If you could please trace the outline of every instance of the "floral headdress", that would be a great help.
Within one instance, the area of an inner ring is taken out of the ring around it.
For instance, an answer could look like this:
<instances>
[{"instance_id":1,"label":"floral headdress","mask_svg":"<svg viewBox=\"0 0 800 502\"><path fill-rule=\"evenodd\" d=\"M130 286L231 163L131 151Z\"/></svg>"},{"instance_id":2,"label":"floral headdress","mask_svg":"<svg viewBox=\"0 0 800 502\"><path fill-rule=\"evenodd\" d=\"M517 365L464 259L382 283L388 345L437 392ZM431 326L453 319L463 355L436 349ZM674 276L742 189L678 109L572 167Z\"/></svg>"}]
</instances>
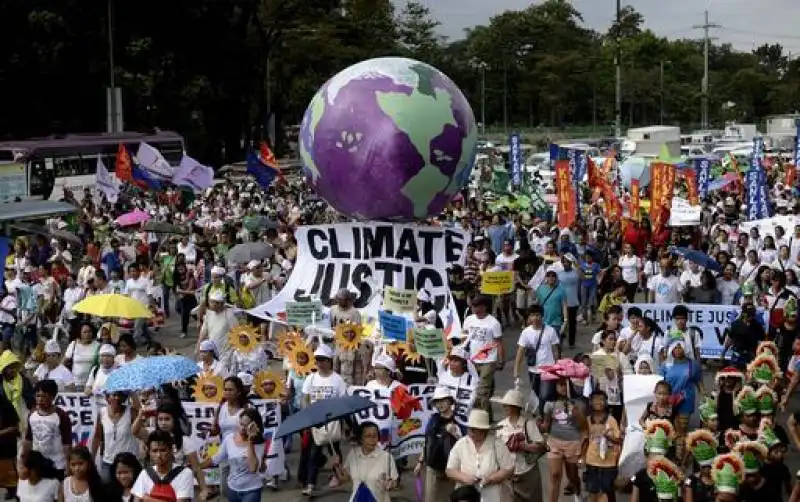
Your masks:
<instances>
[{"instance_id":1,"label":"floral headdress","mask_svg":"<svg viewBox=\"0 0 800 502\"><path fill-rule=\"evenodd\" d=\"M761 354L770 355L777 357L778 355L778 350L777 346L774 342L770 341L763 341L758 344L756 351L756 356L763 355Z\"/></svg>"},{"instance_id":2,"label":"floral headdress","mask_svg":"<svg viewBox=\"0 0 800 502\"><path fill-rule=\"evenodd\" d=\"M743 460L738 454L732 453L720 455L713 459L712 464L712 478L716 486L717 491L721 493L729 493L734 494L738 493L739 487L744 480L745 468Z\"/></svg>"},{"instance_id":3,"label":"floral headdress","mask_svg":"<svg viewBox=\"0 0 800 502\"><path fill-rule=\"evenodd\" d=\"M228 336L229 343L235 350L243 354L246 354L251 352L257 348L259 337L258 329L253 326L245 324L240 324L230 329ZM246 341L242 342L242 338L246 338Z\"/></svg>"},{"instance_id":4,"label":"floral headdress","mask_svg":"<svg viewBox=\"0 0 800 502\"><path fill-rule=\"evenodd\" d=\"M699 466L709 466L717 453L717 441L712 433L705 429L698 429L686 435L686 444Z\"/></svg>"},{"instance_id":5,"label":"floral headdress","mask_svg":"<svg viewBox=\"0 0 800 502\"><path fill-rule=\"evenodd\" d=\"M224 381L222 377L210 372L201 372L198 377L193 388L193 395L196 402L207 403L218 403L222 402L223 396Z\"/></svg>"},{"instance_id":6,"label":"floral headdress","mask_svg":"<svg viewBox=\"0 0 800 502\"><path fill-rule=\"evenodd\" d=\"M363 325L347 322L336 326L335 334L334 338L336 346L341 350L347 352L353 352L357 350L364 339ZM349 335L352 334L352 339Z\"/></svg>"},{"instance_id":7,"label":"floral headdress","mask_svg":"<svg viewBox=\"0 0 800 502\"><path fill-rule=\"evenodd\" d=\"M675 429L671 422L661 419L647 421L645 427L645 446L648 453L665 455L669 449L675 436Z\"/></svg>"},{"instance_id":8,"label":"floral headdress","mask_svg":"<svg viewBox=\"0 0 800 502\"><path fill-rule=\"evenodd\" d=\"M747 372L750 379L760 384L769 384L777 377L781 375L780 367L775 357L769 354L764 353L756 357L747 367Z\"/></svg>"},{"instance_id":9,"label":"floral headdress","mask_svg":"<svg viewBox=\"0 0 800 502\"><path fill-rule=\"evenodd\" d=\"M756 397L758 404L758 411L763 415L771 415L775 413L775 407L778 400L777 394L773 389L763 384L756 392Z\"/></svg>"},{"instance_id":10,"label":"floral headdress","mask_svg":"<svg viewBox=\"0 0 800 502\"><path fill-rule=\"evenodd\" d=\"M717 412L717 408L715 400L711 398L707 398L699 405L698 410L702 421L707 422L714 419L718 416Z\"/></svg>"},{"instance_id":11,"label":"floral headdress","mask_svg":"<svg viewBox=\"0 0 800 502\"><path fill-rule=\"evenodd\" d=\"M782 444L782 441L778 437L775 432L771 425L766 421L762 420L758 433L758 441L763 444L769 449L775 446Z\"/></svg>"},{"instance_id":12,"label":"floral headdress","mask_svg":"<svg viewBox=\"0 0 800 502\"><path fill-rule=\"evenodd\" d=\"M738 414L754 414L758 412L758 402L755 391L751 386L744 386L738 393L735 398L734 404L738 410Z\"/></svg>"},{"instance_id":13,"label":"floral headdress","mask_svg":"<svg viewBox=\"0 0 800 502\"><path fill-rule=\"evenodd\" d=\"M280 333L277 337L277 346L278 354L284 357L288 357L295 345L304 343L304 337L299 332L292 330Z\"/></svg>"},{"instance_id":14,"label":"floral headdress","mask_svg":"<svg viewBox=\"0 0 800 502\"><path fill-rule=\"evenodd\" d=\"M714 378L718 384L720 380L724 378L736 378L744 382L744 374L736 368L732 366L731 366L721 369L723 370L718 371Z\"/></svg>"},{"instance_id":15,"label":"floral headdress","mask_svg":"<svg viewBox=\"0 0 800 502\"><path fill-rule=\"evenodd\" d=\"M681 469L671 461L664 457L657 457L649 460L647 464L647 473L651 479L653 481L658 499L669 500L676 500L678 497L680 483L683 477Z\"/></svg>"},{"instance_id":16,"label":"floral headdress","mask_svg":"<svg viewBox=\"0 0 800 502\"><path fill-rule=\"evenodd\" d=\"M289 365L300 377L306 376L311 373L312 370L316 369L316 359L314 355L314 352L308 344L304 342L300 342L295 344L288 355ZM298 359L301 354L303 354L307 357L307 361L305 364L301 364Z\"/></svg>"},{"instance_id":17,"label":"floral headdress","mask_svg":"<svg viewBox=\"0 0 800 502\"><path fill-rule=\"evenodd\" d=\"M725 445L729 450L733 450L738 443L742 440L743 436L742 432L737 429L728 429L724 434L724 439Z\"/></svg>"},{"instance_id":18,"label":"floral headdress","mask_svg":"<svg viewBox=\"0 0 800 502\"><path fill-rule=\"evenodd\" d=\"M276 373L268 371L259 371L254 377L253 389L257 395L263 399L280 399L284 392L284 385L282 377Z\"/></svg>"},{"instance_id":19,"label":"floral headdress","mask_svg":"<svg viewBox=\"0 0 800 502\"><path fill-rule=\"evenodd\" d=\"M741 456L745 467L744 472L747 474L759 472L763 461L765 460L768 454L768 450L766 446L756 441L740 441L735 446L733 451Z\"/></svg>"}]
</instances>

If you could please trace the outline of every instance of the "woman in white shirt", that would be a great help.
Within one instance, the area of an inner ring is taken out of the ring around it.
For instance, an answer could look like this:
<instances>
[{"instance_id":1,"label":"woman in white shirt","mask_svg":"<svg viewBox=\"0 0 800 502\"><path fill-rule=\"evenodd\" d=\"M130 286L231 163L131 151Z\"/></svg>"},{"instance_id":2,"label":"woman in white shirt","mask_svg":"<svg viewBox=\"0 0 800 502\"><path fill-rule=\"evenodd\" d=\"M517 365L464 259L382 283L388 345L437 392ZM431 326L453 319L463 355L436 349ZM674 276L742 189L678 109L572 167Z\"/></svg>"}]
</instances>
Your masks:
<instances>
[{"instance_id":1,"label":"woman in white shirt","mask_svg":"<svg viewBox=\"0 0 800 502\"><path fill-rule=\"evenodd\" d=\"M71 391L75 388L73 375L67 367L61 363L61 350L57 340L48 340L45 344L44 351L45 357L45 361L38 366L33 375L36 381L47 380L54 380L58 385L59 390L64 391Z\"/></svg>"},{"instance_id":2,"label":"woman in white shirt","mask_svg":"<svg viewBox=\"0 0 800 502\"><path fill-rule=\"evenodd\" d=\"M382 354L375 358L373 365L375 378L367 383L366 387L371 391L382 390L390 393L401 384L392 377L396 374L396 366L394 360L388 355Z\"/></svg>"},{"instance_id":3,"label":"woman in white shirt","mask_svg":"<svg viewBox=\"0 0 800 502\"><path fill-rule=\"evenodd\" d=\"M82 324L79 339L74 340L68 345L65 355L65 362L70 361L75 387L82 389L85 385L91 369L96 363L100 346L95 339L92 327L88 324Z\"/></svg>"},{"instance_id":4,"label":"woman in white shirt","mask_svg":"<svg viewBox=\"0 0 800 502\"><path fill-rule=\"evenodd\" d=\"M616 419L621 421L623 412L622 393L622 374L632 374L630 362L628 357L617 349L617 335L616 331L606 330L601 335L601 347L596 351L592 353L592 357L605 356L612 356L617 362L617 370L607 369L605 376L599 379L597 383L599 389L606 392L608 406L612 414Z\"/></svg>"},{"instance_id":5,"label":"woman in white shirt","mask_svg":"<svg viewBox=\"0 0 800 502\"><path fill-rule=\"evenodd\" d=\"M98 351L99 360L98 364L91 369L84 389L84 393L90 396L94 396L94 400L98 409L104 407L106 403L104 392L106 381L108 377L115 369L114 359L116 352L113 346L109 344L103 344Z\"/></svg>"},{"instance_id":6,"label":"woman in white shirt","mask_svg":"<svg viewBox=\"0 0 800 502\"><path fill-rule=\"evenodd\" d=\"M67 286L62 296L63 304L61 315L62 319L66 320L70 327L70 334L74 336L78 332L79 324L79 320L77 314L72 310L75 305L85 297L85 288L77 283L77 278L73 273L67 279Z\"/></svg>"},{"instance_id":7,"label":"woman in white shirt","mask_svg":"<svg viewBox=\"0 0 800 502\"><path fill-rule=\"evenodd\" d=\"M262 419L257 410L250 408L240 414L236 432L227 436L222 440L219 452L212 458L205 460L200 467L205 468L225 462L229 466L227 475L225 479L227 486L227 500L231 502L259 502L261 498L261 491L264 484L259 472L265 452L263 424Z\"/></svg>"},{"instance_id":8,"label":"woman in white shirt","mask_svg":"<svg viewBox=\"0 0 800 502\"><path fill-rule=\"evenodd\" d=\"M483 410L473 409L470 413L467 425L468 434L457 441L450 452L447 464L446 475L460 486L467 485L473 485L481 491L481 502L506 502L511 500L509 481L515 472L515 461L506 444L491 431L496 428L491 426L488 413Z\"/></svg>"},{"instance_id":9,"label":"woman in white shirt","mask_svg":"<svg viewBox=\"0 0 800 502\"><path fill-rule=\"evenodd\" d=\"M364 422L359 427L359 440L360 446L350 450L343 463L338 455L333 457L333 464L336 474L342 482L352 481L353 489L351 500L355 498L358 491L368 489L377 502L390 502L391 498L388 492L397 486L398 474L393 457L387 452L378 447L380 432L377 424L370 422Z\"/></svg>"},{"instance_id":10,"label":"woman in white shirt","mask_svg":"<svg viewBox=\"0 0 800 502\"><path fill-rule=\"evenodd\" d=\"M228 374L228 373L225 367L217 358L217 348L215 343L210 340L204 340L200 345L197 364L199 368L200 373L208 373L225 378Z\"/></svg>"},{"instance_id":11,"label":"woman in white shirt","mask_svg":"<svg viewBox=\"0 0 800 502\"><path fill-rule=\"evenodd\" d=\"M639 284L639 275L642 269L642 263L640 258L634 254L633 246L626 242L623 246L623 253L618 260L618 265L622 270L622 277L626 285L626 295L628 302L633 303L636 291Z\"/></svg>"},{"instance_id":12,"label":"woman in white shirt","mask_svg":"<svg viewBox=\"0 0 800 502\"><path fill-rule=\"evenodd\" d=\"M40 451L32 450L19 463L21 468L19 474L19 481L16 494L19 502L51 502L59 500L60 483L56 477L57 473L52 461L44 457Z\"/></svg>"},{"instance_id":13,"label":"woman in white shirt","mask_svg":"<svg viewBox=\"0 0 800 502\"><path fill-rule=\"evenodd\" d=\"M228 337L230 330L238 324L237 320L232 309L225 306L225 293L219 289L215 289L209 293L209 304L204 316L198 339L198 353L199 351L199 344L206 339L214 341L217 347L219 359L225 363L230 361L232 349Z\"/></svg>"},{"instance_id":14,"label":"woman in white shirt","mask_svg":"<svg viewBox=\"0 0 800 502\"><path fill-rule=\"evenodd\" d=\"M447 387L457 396L459 389L476 389L479 381L479 376L473 364L469 359L465 350L460 347L453 347L449 355L440 365L437 372L439 385Z\"/></svg>"},{"instance_id":15,"label":"woman in white shirt","mask_svg":"<svg viewBox=\"0 0 800 502\"><path fill-rule=\"evenodd\" d=\"M100 473L104 483L110 483L114 474L113 469L114 460L118 454L123 453L137 454L139 450L139 443L133 432L133 425L134 417L138 416L138 409L132 404L126 404L128 397L124 392L115 392L106 395L107 406L102 407L98 415L91 445L92 456L96 457L99 450L102 450L102 462Z\"/></svg>"},{"instance_id":16,"label":"woman in white shirt","mask_svg":"<svg viewBox=\"0 0 800 502\"><path fill-rule=\"evenodd\" d=\"M534 418L524 416L525 398L521 391L511 390L506 393L502 399L492 399L502 405L506 417L498 423L497 437L508 446L515 461L514 475L512 481L513 502L542 502L542 483L541 474L538 467L538 460L546 450L544 439L539 430Z\"/></svg>"}]
</instances>

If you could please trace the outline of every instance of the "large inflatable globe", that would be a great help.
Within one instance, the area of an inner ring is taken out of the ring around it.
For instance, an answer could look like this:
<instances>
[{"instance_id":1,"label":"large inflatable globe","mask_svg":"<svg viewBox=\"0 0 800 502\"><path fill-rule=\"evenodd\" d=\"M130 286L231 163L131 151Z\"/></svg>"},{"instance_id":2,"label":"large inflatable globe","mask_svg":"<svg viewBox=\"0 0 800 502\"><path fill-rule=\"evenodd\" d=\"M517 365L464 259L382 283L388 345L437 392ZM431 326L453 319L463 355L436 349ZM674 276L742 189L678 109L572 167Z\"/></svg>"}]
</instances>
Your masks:
<instances>
[{"instance_id":1,"label":"large inflatable globe","mask_svg":"<svg viewBox=\"0 0 800 502\"><path fill-rule=\"evenodd\" d=\"M314 96L305 113L300 132L300 153L307 179L321 197L340 213L357 219L403 221L438 214L452 197L468 182L474 160L477 132L473 111L462 92L447 76L428 64L405 58L378 58L361 62L346 69L333 77Z\"/></svg>"}]
</instances>

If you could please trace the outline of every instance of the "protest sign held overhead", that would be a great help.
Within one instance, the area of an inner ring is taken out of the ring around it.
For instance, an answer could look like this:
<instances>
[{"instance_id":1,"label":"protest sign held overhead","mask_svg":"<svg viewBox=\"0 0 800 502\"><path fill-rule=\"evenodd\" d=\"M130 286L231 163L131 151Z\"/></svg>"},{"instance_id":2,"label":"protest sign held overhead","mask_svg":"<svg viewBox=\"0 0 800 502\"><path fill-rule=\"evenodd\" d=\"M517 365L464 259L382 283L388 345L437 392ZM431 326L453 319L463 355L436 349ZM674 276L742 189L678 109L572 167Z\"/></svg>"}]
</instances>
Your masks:
<instances>
[{"instance_id":1,"label":"protest sign held overhead","mask_svg":"<svg viewBox=\"0 0 800 502\"><path fill-rule=\"evenodd\" d=\"M396 313L405 312L415 312L417 307L417 293L415 290L407 289L401 289L389 286L384 286L383 306L384 310L391 311Z\"/></svg>"},{"instance_id":2,"label":"protest sign held overhead","mask_svg":"<svg viewBox=\"0 0 800 502\"><path fill-rule=\"evenodd\" d=\"M337 291L343 287L355 292L354 306L377 320L384 296L383 288L388 286L402 290L415 290L426 289L431 295L433 304L445 324L445 330L460 330L460 322L449 290L447 272L448 267L458 264L463 266L469 235L461 230L385 223L350 223L300 227L296 232L298 251L297 262L285 287L271 300L248 311L251 315L264 319L285 315L287 303L308 297L319 299L325 307L330 307Z\"/></svg>"}]
</instances>

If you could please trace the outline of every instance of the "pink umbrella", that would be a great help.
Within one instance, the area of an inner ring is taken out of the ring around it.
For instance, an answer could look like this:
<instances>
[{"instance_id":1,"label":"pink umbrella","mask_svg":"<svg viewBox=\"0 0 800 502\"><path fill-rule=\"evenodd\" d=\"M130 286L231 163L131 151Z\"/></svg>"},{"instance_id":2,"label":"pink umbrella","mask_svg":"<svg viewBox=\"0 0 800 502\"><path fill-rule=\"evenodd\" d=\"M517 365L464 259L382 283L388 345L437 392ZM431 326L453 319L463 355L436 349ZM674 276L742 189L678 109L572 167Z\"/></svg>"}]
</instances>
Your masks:
<instances>
[{"instance_id":1,"label":"pink umbrella","mask_svg":"<svg viewBox=\"0 0 800 502\"><path fill-rule=\"evenodd\" d=\"M570 359L562 359L551 365L543 365L536 369L541 375L542 380L558 380L562 378L585 378L589 376L590 370L587 366L582 363L577 363Z\"/></svg>"},{"instance_id":2,"label":"pink umbrella","mask_svg":"<svg viewBox=\"0 0 800 502\"><path fill-rule=\"evenodd\" d=\"M121 226L130 226L140 224L148 221L151 217L148 213L139 209L133 211L120 216L116 219L116 223Z\"/></svg>"}]
</instances>

